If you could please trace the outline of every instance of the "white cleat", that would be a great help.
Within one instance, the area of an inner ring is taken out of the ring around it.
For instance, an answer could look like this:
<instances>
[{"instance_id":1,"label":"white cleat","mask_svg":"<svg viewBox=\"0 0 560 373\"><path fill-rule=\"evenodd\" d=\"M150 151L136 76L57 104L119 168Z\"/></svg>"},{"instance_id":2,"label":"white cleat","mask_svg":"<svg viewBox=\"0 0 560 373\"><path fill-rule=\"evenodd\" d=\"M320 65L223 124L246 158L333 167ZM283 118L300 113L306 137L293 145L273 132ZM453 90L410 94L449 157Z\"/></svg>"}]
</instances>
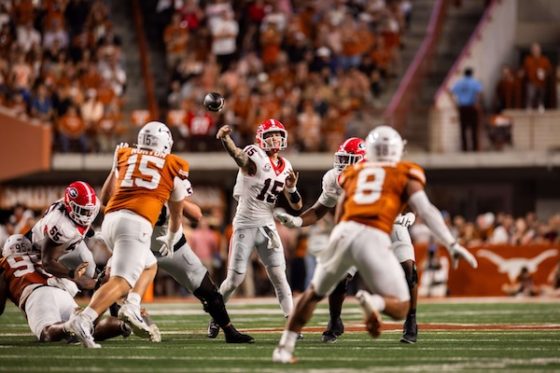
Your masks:
<instances>
[{"instance_id":1,"label":"white cleat","mask_svg":"<svg viewBox=\"0 0 560 373\"><path fill-rule=\"evenodd\" d=\"M79 339L83 346L87 348L101 348L101 345L95 343L92 333L93 327L93 323L85 318L81 314L77 314L72 316L64 325L64 329L74 336Z\"/></svg>"},{"instance_id":2,"label":"white cleat","mask_svg":"<svg viewBox=\"0 0 560 373\"><path fill-rule=\"evenodd\" d=\"M379 337L381 333L381 329L382 321L381 315L371 304L370 298L371 296L367 291L361 290L356 293L356 297L358 300L364 312L365 316L365 321L366 329L370 335L374 338Z\"/></svg>"},{"instance_id":3,"label":"white cleat","mask_svg":"<svg viewBox=\"0 0 560 373\"><path fill-rule=\"evenodd\" d=\"M140 307L137 307L128 303L124 303L121 307L118 313L118 318L130 326L132 330L135 335L142 338L149 339L153 342L161 342L161 334L158 327L154 324L148 325L142 316L140 312Z\"/></svg>"},{"instance_id":4,"label":"white cleat","mask_svg":"<svg viewBox=\"0 0 560 373\"><path fill-rule=\"evenodd\" d=\"M274 363L289 364L293 364L297 362L297 360L293 355L293 354L283 347L279 346L273 351L272 360Z\"/></svg>"}]
</instances>

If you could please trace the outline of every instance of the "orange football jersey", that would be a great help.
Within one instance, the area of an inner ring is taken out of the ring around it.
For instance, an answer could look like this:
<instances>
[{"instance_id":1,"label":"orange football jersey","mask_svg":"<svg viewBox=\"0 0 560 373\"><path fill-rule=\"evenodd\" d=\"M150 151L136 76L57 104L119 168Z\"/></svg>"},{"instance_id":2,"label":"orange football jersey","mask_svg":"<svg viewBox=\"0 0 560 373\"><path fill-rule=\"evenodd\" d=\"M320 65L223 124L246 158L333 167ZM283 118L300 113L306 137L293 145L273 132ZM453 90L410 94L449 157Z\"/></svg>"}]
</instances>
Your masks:
<instances>
[{"instance_id":1,"label":"orange football jersey","mask_svg":"<svg viewBox=\"0 0 560 373\"><path fill-rule=\"evenodd\" d=\"M401 161L397 163L363 162L346 168L340 176L339 182L345 193L342 208L342 215L340 221L354 221L377 228L387 233L391 232L393 223L398 214L402 211L406 203L405 198L406 186L409 180L416 180L425 185L425 177L423 169L415 163Z\"/></svg>"},{"instance_id":2,"label":"orange football jersey","mask_svg":"<svg viewBox=\"0 0 560 373\"><path fill-rule=\"evenodd\" d=\"M165 155L157 152L126 147L119 150L117 154L118 168L118 178L116 187L107 205L105 213L125 209L132 211L145 218L155 225L163 205L167 202L174 187L175 178L184 179L188 177L189 166L186 161L172 154Z\"/></svg>"},{"instance_id":3,"label":"orange football jersey","mask_svg":"<svg viewBox=\"0 0 560 373\"><path fill-rule=\"evenodd\" d=\"M4 257L0 259L0 271L8 287L8 295L11 301L18 306L22 306L24 305L19 303L24 295L24 290L29 286L39 287L47 285L47 281L50 276L44 272L39 264L32 262L29 256L24 255L22 256L14 256ZM25 299L31 292L29 291L25 293Z\"/></svg>"}]
</instances>

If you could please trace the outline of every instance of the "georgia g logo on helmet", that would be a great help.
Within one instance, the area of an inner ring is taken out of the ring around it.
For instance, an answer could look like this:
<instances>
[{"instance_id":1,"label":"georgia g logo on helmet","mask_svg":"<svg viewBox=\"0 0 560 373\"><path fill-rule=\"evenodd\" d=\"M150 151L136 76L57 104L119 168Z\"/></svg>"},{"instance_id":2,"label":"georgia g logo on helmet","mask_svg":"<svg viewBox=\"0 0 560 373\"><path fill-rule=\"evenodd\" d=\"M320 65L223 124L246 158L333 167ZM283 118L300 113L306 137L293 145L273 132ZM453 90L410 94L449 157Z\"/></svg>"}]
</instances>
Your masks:
<instances>
[{"instance_id":1,"label":"georgia g logo on helmet","mask_svg":"<svg viewBox=\"0 0 560 373\"><path fill-rule=\"evenodd\" d=\"M94 189L89 184L82 181L77 181L72 183L65 189L64 200L64 205L69 216L73 221L82 226L88 226L93 222L99 211L100 204L98 200Z\"/></svg>"},{"instance_id":2,"label":"georgia g logo on helmet","mask_svg":"<svg viewBox=\"0 0 560 373\"><path fill-rule=\"evenodd\" d=\"M357 163L363 160L365 156L366 151L364 142L361 138L353 137L344 141L339 147L337 151L334 156L334 168L339 172L341 172L349 165Z\"/></svg>"},{"instance_id":3,"label":"georgia g logo on helmet","mask_svg":"<svg viewBox=\"0 0 560 373\"><path fill-rule=\"evenodd\" d=\"M263 150L268 151L277 151L285 149L287 146L287 141L288 135L283 124L279 121L275 119L267 119L262 123L258 126L256 136L257 143ZM280 141L275 140L270 134L279 133L281 137Z\"/></svg>"}]
</instances>

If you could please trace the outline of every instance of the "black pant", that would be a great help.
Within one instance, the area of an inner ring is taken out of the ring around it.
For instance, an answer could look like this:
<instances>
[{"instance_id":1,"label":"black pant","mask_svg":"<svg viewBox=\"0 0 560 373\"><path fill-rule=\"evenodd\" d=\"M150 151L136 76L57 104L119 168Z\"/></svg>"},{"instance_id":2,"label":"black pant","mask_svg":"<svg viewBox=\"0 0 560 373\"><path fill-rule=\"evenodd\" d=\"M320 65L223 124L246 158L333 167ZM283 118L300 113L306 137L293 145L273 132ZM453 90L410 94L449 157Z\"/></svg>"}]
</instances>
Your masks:
<instances>
[{"instance_id":1,"label":"black pant","mask_svg":"<svg viewBox=\"0 0 560 373\"><path fill-rule=\"evenodd\" d=\"M474 106L459 106L459 117L461 129L461 134L462 150L465 151L471 150L476 151L478 150L478 109ZM471 137L471 149L468 148L467 133L470 130Z\"/></svg>"}]
</instances>

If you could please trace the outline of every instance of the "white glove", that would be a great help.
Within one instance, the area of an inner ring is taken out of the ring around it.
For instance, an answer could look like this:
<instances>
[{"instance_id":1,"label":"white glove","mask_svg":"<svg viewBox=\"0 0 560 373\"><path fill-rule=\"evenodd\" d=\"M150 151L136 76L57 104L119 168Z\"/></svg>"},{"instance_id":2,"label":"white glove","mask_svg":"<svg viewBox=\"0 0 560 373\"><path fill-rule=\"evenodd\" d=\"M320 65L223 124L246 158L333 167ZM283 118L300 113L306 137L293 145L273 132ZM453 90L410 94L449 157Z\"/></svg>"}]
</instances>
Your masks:
<instances>
[{"instance_id":1,"label":"white glove","mask_svg":"<svg viewBox=\"0 0 560 373\"><path fill-rule=\"evenodd\" d=\"M66 291L74 298L79 291L78 286L72 281L68 279L64 278L51 277L47 280L47 284L50 286L56 287L58 288Z\"/></svg>"},{"instance_id":2,"label":"white glove","mask_svg":"<svg viewBox=\"0 0 560 373\"><path fill-rule=\"evenodd\" d=\"M302 226L302 218L297 216L293 216L287 213L281 209L276 209L273 214L276 219L283 225L290 228L298 228Z\"/></svg>"},{"instance_id":3,"label":"white glove","mask_svg":"<svg viewBox=\"0 0 560 373\"><path fill-rule=\"evenodd\" d=\"M477 260L475 258L468 250L459 244L460 243L455 242L447 248L452 260L453 267L455 270L458 266L459 259L463 259L463 260L467 261L470 266L476 269L478 266Z\"/></svg>"},{"instance_id":4,"label":"white glove","mask_svg":"<svg viewBox=\"0 0 560 373\"><path fill-rule=\"evenodd\" d=\"M183 233L180 228L177 232L173 232L167 231L166 235L162 236L156 238L156 240L162 243L161 249L160 247L159 252L162 256L171 258L173 255L174 249L174 245L179 241Z\"/></svg>"},{"instance_id":5,"label":"white glove","mask_svg":"<svg viewBox=\"0 0 560 373\"><path fill-rule=\"evenodd\" d=\"M114 153L114 156L112 168L113 173L116 169L117 171L118 161L118 153L120 149L130 146L127 144L129 143L123 142L116 146Z\"/></svg>"},{"instance_id":6,"label":"white glove","mask_svg":"<svg viewBox=\"0 0 560 373\"><path fill-rule=\"evenodd\" d=\"M394 224L400 225L406 228L407 228L413 225L415 221L415 214L411 212L409 212L403 215L399 214L396 219L395 218Z\"/></svg>"}]
</instances>

